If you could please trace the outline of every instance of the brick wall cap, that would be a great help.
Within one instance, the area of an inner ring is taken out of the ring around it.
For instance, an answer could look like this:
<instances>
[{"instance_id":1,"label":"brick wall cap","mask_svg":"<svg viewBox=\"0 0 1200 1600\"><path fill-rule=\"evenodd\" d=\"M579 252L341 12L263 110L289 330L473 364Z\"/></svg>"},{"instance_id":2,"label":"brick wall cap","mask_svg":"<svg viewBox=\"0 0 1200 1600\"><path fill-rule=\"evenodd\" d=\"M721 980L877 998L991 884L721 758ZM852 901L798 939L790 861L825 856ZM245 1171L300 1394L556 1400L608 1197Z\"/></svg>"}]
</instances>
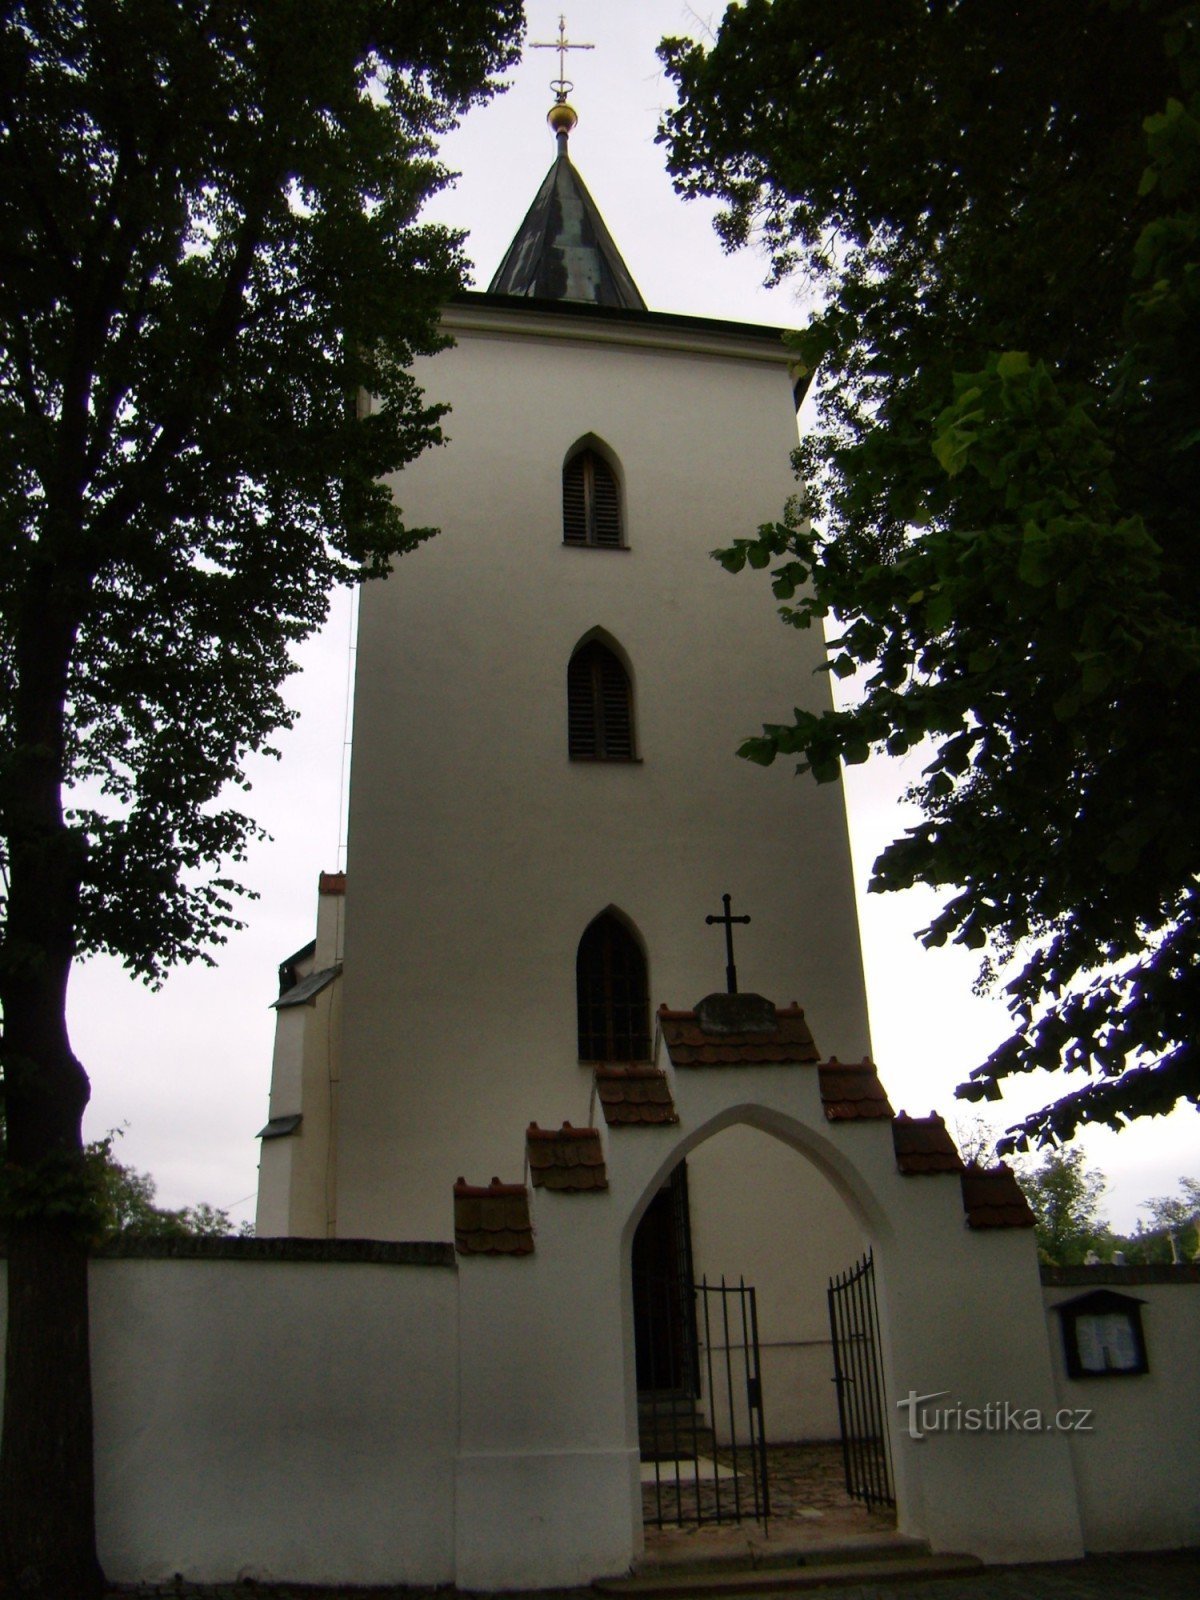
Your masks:
<instances>
[{"instance_id":1,"label":"brick wall cap","mask_svg":"<svg viewBox=\"0 0 1200 1600\"><path fill-rule=\"evenodd\" d=\"M576 1127L565 1120L560 1129L543 1129L535 1122L531 1122L526 1131L526 1139L551 1142L568 1141L591 1141L599 1138L599 1130L592 1127Z\"/></svg>"},{"instance_id":2,"label":"brick wall cap","mask_svg":"<svg viewBox=\"0 0 1200 1600\"><path fill-rule=\"evenodd\" d=\"M659 1025L672 1064L677 1067L710 1067L805 1064L817 1061L819 1054L799 1005L779 1008L760 995L714 995L706 997L694 1010L673 1010L662 1004L658 1010Z\"/></svg>"},{"instance_id":3,"label":"brick wall cap","mask_svg":"<svg viewBox=\"0 0 1200 1600\"><path fill-rule=\"evenodd\" d=\"M975 1229L1000 1228L1031 1228L1035 1226L1035 1217L1012 1169L1002 1160L987 1168L973 1161L966 1166L961 1175L962 1200L968 1226Z\"/></svg>"},{"instance_id":4,"label":"brick wall cap","mask_svg":"<svg viewBox=\"0 0 1200 1600\"><path fill-rule=\"evenodd\" d=\"M672 1125L679 1121L670 1086L665 1072L660 1068L648 1065L613 1066L601 1065L595 1068L595 1080L598 1097L608 1126Z\"/></svg>"},{"instance_id":5,"label":"brick wall cap","mask_svg":"<svg viewBox=\"0 0 1200 1600\"><path fill-rule=\"evenodd\" d=\"M485 1198L490 1197L516 1197L526 1194L526 1186L522 1183L502 1183L497 1177L493 1177L487 1186L470 1186L461 1176L455 1182L454 1191L455 1197Z\"/></svg>"},{"instance_id":6,"label":"brick wall cap","mask_svg":"<svg viewBox=\"0 0 1200 1600\"><path fill-rule=\"evenodd\" d=\"M900 1172L907 1175L942 1173L961 1173L964 1169L962 1158L942 1116L933 1111L925 1118L910 1117L903 1109L892 1122L894 1148Z\"/></svg>"},{"instance_id":7,"label":"brick wall cap","mask_svg":"<svg viewBox=\"0 0 1200 1600\"><path fill-rule=\"evenodd\" d=\"M828 1121L884 1120L894 1121L894 1113L873 1063L866 1056L861 1063L843 1063L831 1056L827 1062L818 1064L818 1081L825 1116Z\"/></svg>"},{"instance_id":8,"label":"brick wall cap","mask_svg":"<svg viewBox=\"0 0 1200 1600\"><path fill-rule=\"evenodd\" d=\"M460 1177L454 1186L455 1247L459 1255L524 1256L533 1253L534 1244L529 1205L529 1193L526 1184L504 1184L494 1177L487 1187L469 1185Z\"/></svg>"}]
</instances>

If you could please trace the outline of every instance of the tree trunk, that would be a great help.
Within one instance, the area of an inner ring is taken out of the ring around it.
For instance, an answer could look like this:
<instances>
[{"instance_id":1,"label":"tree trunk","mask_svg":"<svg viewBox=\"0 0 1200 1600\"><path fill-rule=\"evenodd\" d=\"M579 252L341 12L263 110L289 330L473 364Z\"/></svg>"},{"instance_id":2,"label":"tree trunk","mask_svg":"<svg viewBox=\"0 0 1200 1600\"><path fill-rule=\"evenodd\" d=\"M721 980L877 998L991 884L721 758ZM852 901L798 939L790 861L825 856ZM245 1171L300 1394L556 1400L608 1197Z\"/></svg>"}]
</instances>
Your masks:
<instances>
[{"instance_id":1,"label":"tree trunk","mask_svg":"<svg viewBox=\"0 0 1200 1600\"><path fill-rule=\"evenodd\" d=\"M6 1155L12 1205L7 1221L8 1301L3 1429L0 1452L0 1575L13 1589L47 1600L85 1600L100 1593L103 1581L95 1549L92 1422L88 1312L86 1191L81 1122L88 1097L87 1078L70 1049L63 1013L67 970L43 948L42 960L15 977L4 973ZM7 941L11 959L21 922L15 859Z\"/></svg>"},{"instance_id":2,"label":"tree trunk","mask_svg":"<svg viewBox=\"0 0 1200 1600\"><path fill-rule=\"evenodd\" d=\"M3 1043L8 1308L3 1428L0 1437L0 1587L43 1600L93 1600L103 1588L95 1537L87 1266L91 1217L81 1124L89 1093L88 1079L70 1047L65 1010L84 860L82 839L64 821L61 799L65 684L73 630L62 609L43 593L38 614L18 634L13 751L1 793L9 882L0 964Z\"/></svg>"},{"instance_id":3,"label":"tree trunk","mask_svg":"<svg viewBox=\"0 0 1200 1600\"><path fill-rule=\"evenodd\" d=\"M38 1220L10 1225L8 1271L9 1296L3 1441L0 1457L0 1541L6 1590L45 1600L89 1600L102 1592L103 1578L95 1549L92 1418L88 1333L87 1248L67 1230Z\"/></svg>"},{"instance_id":4,"label":"tree trunk","mask_svg":"<svg viewBox=\"0 0 1200 1600\"><path fill-rule=\"evenodd\" d=\"M70 1050L61 1009L52 1003L56 984L46 970L27 974L23 998L5 998L5 1061L8 1171L14 1202L7 1224L8 1304L3 1430L0 1453L0 1573L12 1587L45 1600L82 1600L100 1593L103 1581L95 1550L86 1222L78 1207L85 1194L81 1120L88 1096L87 1079ZM53 1209L56 1196L67 1208L64 1215Z\"/></svg>"}]
</instances>

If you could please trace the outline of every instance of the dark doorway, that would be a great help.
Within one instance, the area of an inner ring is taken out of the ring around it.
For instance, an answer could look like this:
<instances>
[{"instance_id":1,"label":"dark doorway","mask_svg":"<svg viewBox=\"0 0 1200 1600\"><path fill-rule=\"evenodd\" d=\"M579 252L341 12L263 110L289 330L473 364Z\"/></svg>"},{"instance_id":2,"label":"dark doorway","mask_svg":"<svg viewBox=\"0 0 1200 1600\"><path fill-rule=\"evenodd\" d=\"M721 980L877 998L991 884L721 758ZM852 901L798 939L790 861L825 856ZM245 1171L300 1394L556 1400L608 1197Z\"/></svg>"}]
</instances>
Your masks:
<instances>
[{"instance_id":1,"label":"dark doorway","mask_svg":"<svg viewBox=\"0 0 1200 1600\"><path fill-rule=\"evenodd\" d=\"M650 1391L695 1399L697 1363L695 1309L686 1163L681 1162L652 1200L636 1230L632 1246L632 1277L637 1385L639 1392Z\"/></svg>"}]
</instances>

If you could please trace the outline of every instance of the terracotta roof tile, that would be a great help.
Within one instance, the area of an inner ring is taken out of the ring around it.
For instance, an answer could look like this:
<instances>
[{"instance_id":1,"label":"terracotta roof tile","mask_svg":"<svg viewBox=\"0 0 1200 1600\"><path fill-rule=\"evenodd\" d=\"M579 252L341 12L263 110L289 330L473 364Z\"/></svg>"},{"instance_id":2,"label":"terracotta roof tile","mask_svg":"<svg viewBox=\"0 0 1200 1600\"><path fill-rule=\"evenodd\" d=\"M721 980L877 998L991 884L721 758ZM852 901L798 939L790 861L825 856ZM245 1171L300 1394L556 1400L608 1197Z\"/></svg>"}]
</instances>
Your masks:
<instances>
[{"instance_id":1,"label":"terracotta roof tile","mask_svg":"<svg viewBox=\"0 0 1200 1600\"><path fill-rule=\"evenodd\" d=\"M593 1192L605 1190L608 1186L605 1162L599 1130L595 1128L576 1128L565 1121L560 1130L543 1130L534 1122L527 1129L527 1156L534 1186L560 1191Z\"/></svg>"},{"instance_id":2,"label":"terracotta roof tile","mask_svg":"<svg viewBox=\"0 0 1200 1600\"><path fill-rule=\"evenodd\" d=\"M874 1065L866 1057L860 1064L843 1064L833 1057L818 1066L820 1092L826 1118L830 1121L892 1119L894 1114Z\"/></svg>"},{"instance_id":3,"label":"terracotta roof tile","mask_svg":"<svg viewBox=\"0 0 1200 1600\"><path fill-rule=\"evenodd\" d=\"M902 1174L947 1173L963 1172L964 1164L942 1117L934 1112L924 1118L911 1118L902 1110L892 1124L893 1141L899 1170Z\"/></svg>"},{"instance_id":4,"label":"terracotta roof tile","mask_svg":"<svg viewBox=\"0 0 1200 1600\"><path fill-rule=\"evenodd\" d=\"M495 1177L487 1187L470 1186L460 1177L454 1185L455 1245L457 1252L464 1255L528 1255L534 1248L528 1190L525 1184L503 1184Z\"/></svg>"},{"instance_id":5,"label":"terracotta roof tile","mask_svg":"<svg viewBox=\"0 0 1200 1600\"><path fill-rule=\"evenodd\" d=\"M649 1065L632 1064L628 1065L600 1065L595 1068L596 1086L606 1121L609 1126L640 1124L673 1124L679 1121L665 1071Z\"/></svg>"},{"instance_id":6,"label":"terracotta roof tile","mask_svg":"<svg viewBox=\"0 0 1200 1600\"><path fill-rule=\"evenodd\" d=\"M677 1067L768 1065L814 1063L820 1058L801 1008L796 1004L779 1009L759 995L709 995L692 1010L673 1011L662 1005L657 1015L671 1061Z\"/></svg>"},{"instance_id":7,"label":"terracotta roof tile","mask_svg":"<svg viewBox=\"0 0 1200 1600\"><path fill-rule=\"evenodd\" d=\"M968 1226L978 1229L993 1228L1027 1228L1035 1226L1035 1218L1011 1168L1003 1161L985 1169L972 1162L962 1173L961 1181L963 1205Z\"/></svg>"}]
</instances>

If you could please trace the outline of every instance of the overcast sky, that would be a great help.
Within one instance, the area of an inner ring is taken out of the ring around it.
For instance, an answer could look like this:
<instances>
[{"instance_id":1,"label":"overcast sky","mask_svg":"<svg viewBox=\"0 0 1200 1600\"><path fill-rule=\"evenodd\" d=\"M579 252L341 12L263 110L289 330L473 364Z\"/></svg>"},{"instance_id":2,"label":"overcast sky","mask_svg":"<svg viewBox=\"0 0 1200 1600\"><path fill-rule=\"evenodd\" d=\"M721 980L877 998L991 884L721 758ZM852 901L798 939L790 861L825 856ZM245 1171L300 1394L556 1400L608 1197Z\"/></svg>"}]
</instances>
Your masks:
<instances>
[{"instance_id":1,"label":"overcast sky","mask_svg":"<svg viewBox=\"0 0 1200 1600\"><path fill-rule=\"evenodd\" d=\"M318 873L344 864L343 790L352 656L352 604L345 593L336 596L326 630L301 651L290 698L301 714L296 729L280 737L281 761L255 763L250 808L272 838L254 849L241 878L260 897L244 907L247 928L218 953L215 967L181 970L156 994L129 980L114 962L94 961L75 972L71 994L72 1040L94 1083L86 1127L91 1138L123 1126L118 1156L157 1177L160 1203L181 1205L207 1199L240 1220L253 1216L258 1150L255 1134L266 1118L278 962L313 936ZM785 326L804 322L806 309L794 288L763 289L764 265L750 251L726 258L711 228L711 212L674 196L654 130L669 93L654 53L663 34L704 35L722 9L681 6L677 0L577 0L567 15L568 37L596 45L571 55L567 69L580 119L570 150L650 308ZM1003 1005L972 995L977 960L958 950L924 951L913 938L937 904L931 895L865 896L870 862L907 820L898 795L916 773L911 763L873 763L848 775L847 790L876 1060L894 1105L919 1115L937 1107L951 1123L976 1111L953 1097L953 1088L1006 1032ZM529 50L506 95L474 113L446 146L447 160L462 176L428 214L468 230L476 287L485 288L555 153L544 118L559 57ZM1174 1189L1181 1173L1199 1174L1197 1113L1142 1121L1118 1136L1101 1129L1084 1137L1089 1157L1110 1178L1105 1213L1122 1229L1136 1225L1139 1201ZM1046 1079L986 1113L996 1130L1056 1087ZM558 8L535 0L527 5L530 41L557 38ZM756 732L765 709L746 704L746 733ZM402 562L392 582L406 581Z\"/></svg>"}]
</instances>

